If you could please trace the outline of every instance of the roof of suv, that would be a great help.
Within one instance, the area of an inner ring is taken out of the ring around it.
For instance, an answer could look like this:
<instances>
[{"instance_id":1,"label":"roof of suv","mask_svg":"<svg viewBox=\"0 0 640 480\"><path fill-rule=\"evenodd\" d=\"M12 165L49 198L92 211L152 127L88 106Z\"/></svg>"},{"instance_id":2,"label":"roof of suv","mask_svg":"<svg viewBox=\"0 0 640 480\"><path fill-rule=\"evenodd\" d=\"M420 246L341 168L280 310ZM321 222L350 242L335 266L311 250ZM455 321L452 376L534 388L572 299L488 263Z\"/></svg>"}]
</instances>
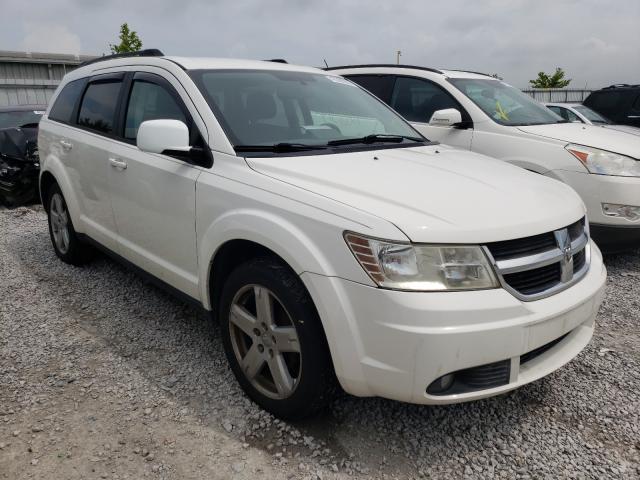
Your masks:
<instances>
[{"instance_id":1,"label":"roof of suv","mask_svg":"<svg viewBox=\"0 0 640 480\"><path fill-rule=\"evenodd\" d=\"M579 106L579 107L584 106L580 103L576 103L578 102L571 103L567 102L568 103L562 102L545 102L544 105L547 106L554 106L571 108Z\"/></svg>"},{"instance_id":2,"label":"roof of suv","mask_svg":"<svg viewBox=\"0 0 640 480\"><path fill-rule=\"evenodd\" d=\"M237 69L270 70L313 72L317 73L322 70L316 68L289 64L280 59L272 60L256 60L221 58L193 57L165 56L157 49L150 49L136 52L99 57L86 62L73 71L72 77L84 76L89 72L119 66L144 65L158 65L164 62L170 62L184 70L213 69Z\"/></svg>"},{"instance_id":3,"label":"roof of suv","mask_svg":"<svg viewBox=\"0 0 640 480\"><path fill-rule=\"evenodd\" d=\"M491 75L479 72L451 69L438 69L413 65L393 64L364 64L360 65L350 65L331 67L324 69L328 71L341 70L373 69L419 70L442 75L449 78L481 78L485 79L490 78L494 78Z\"/></svg>"}]
</instances>

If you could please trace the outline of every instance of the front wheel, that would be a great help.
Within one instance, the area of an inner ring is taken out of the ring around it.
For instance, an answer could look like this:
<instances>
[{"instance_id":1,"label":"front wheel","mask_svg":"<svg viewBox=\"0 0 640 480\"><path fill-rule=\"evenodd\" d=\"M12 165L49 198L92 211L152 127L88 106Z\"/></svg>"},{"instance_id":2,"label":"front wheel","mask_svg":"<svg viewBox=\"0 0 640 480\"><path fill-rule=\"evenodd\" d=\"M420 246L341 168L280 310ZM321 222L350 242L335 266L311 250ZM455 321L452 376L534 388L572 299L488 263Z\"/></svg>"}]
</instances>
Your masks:
<instances>
[{"instance_id":1,"label":"front wheel","mask_svg":"<svg viewBox=\"0 0 640 480\"><path fill-rule=\"evenodd\" d=\"M281 418L295 420L314 414L331 400L336 390L336 382L328 348L320 320L310 297L298 277L285 266L275 260L265 258L250 261L240 266L231 273L223 289L221 300L221 327L226 354L236 378L249 397L266 410Z\"/></svg>"}]
</instances>

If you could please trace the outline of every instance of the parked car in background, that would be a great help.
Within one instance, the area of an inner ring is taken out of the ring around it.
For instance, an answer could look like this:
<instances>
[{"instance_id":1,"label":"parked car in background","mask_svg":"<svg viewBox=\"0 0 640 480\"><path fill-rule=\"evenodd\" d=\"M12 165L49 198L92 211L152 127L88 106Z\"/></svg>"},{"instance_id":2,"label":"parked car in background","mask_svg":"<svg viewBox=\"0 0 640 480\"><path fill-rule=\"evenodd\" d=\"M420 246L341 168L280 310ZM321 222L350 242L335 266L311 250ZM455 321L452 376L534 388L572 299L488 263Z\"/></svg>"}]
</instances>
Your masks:
<instances>
[{"instance_id":1,"label":"parked car in background","mask_svg":"<svg viewBox=\"0 0 640 480\"><path fill-rule=\"evenodd\" d=\"M619 84L607 87L593 92L584 100L583 104L595 111L614 123L633 126L640 127L640 85Z\"/></svg>"},{"instance_id":2,"label":"parked car in background","mask_svg":"<svg viewBox=\"0 0 640 480\"><path fill-rule=\"evenodd\" d=\"M316 69L272 62L164 57L157 51L97 60L66 75L41 123L39 142L43 161L40 188L48 218L53 249L61 260L75 265L89 260L89 243L107 251L191 301L215 313L230 366L243 389L258 405L283 418L298 418L311 414L328 402L337 382L349 393L426 404L461 402L503 393L548 374L576 356L590 340L607 276L599 249L590 241L583 202L568 186L478 154L429 142L390 108L345 78Z\"/></svg>"},{"instance_id":3,"label":"parked car in background","mask_svg":"<svg viewBox=\"0 0 640 480\"><path fill-rule=\"evenodd\" d=\"M0 107L0 203L9 206L15 206L38 199L39 156L37 146L37 139L38 123L46 109L46 105L25 105L23 106Z\"/></svg>"},{"instance_id":4,"label":"parked car in background","mask_svg":"<svg viewBox=\"0 0 640 480\"><path fill-rule=\"evenodd\" d=\"M613 130L568 122L519 90L493 77L478 73L394 65L357 65L329 69L363 86L395 109L427 138L503 160L526 169L564 182L572 187L581 195L587 207L592 236L602 248L611 251L640 246L640 137Z\"/></svg>"},{"instance_id":5,"label":"parked car in background","mask_svg":"<svg viewBox=\"0 0 640 480\"><path fill-rule=\"evenodd\" d=\"M567 121L599 126L629 133L636 135L640 135L640 128L627 125L622 125L616 124L602 116L588 107L579 103L546 103L545 105L552 111L559 115Z\"/></svg>"}]
</instances>

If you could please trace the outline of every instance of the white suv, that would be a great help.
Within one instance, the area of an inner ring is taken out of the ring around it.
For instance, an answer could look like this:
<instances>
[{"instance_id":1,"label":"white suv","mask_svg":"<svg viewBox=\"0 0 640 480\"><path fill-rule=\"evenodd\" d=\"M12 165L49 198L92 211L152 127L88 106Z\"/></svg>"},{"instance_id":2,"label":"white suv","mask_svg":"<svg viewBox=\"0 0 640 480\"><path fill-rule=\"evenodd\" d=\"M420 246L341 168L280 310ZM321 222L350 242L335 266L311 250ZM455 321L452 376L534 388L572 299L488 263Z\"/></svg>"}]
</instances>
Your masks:
<instances>
[{"instance_id":1,"label":"white suv","mask_svg":"<svg viewBox=\"0 0 640 480\"><path fill-rule=\"evenodd\" d=\"M460 402L502 393L548 374L577 355L591 338L606 276L600 252L590 240L582 201L568 186L481 155L429 143L391 109L352 82L320 70L270 62L145 56L101 59L67 74L40 125L41 193L48 215L53 248L62 260L77 265L90 259L90 245L98 246L211 312L220 322L223 342L233 372L250 398L280 417L297 418L311 414L327 402L338 384L349 393L426 404Z\"/></svg>"},{"instance_id":2,"label":"white suv","mask_svg":"<svg viewBox=\"0 0 640 480\"><path fill-rule=\"evenodd\" d=\"M520 91L491 76L470 72L392 65L362 65L330 68L331 72L340 74L366 88L392 107L429 139L487 155L564 182L572 187L579 193L586 204L593 238L604 250L615 251L640 246L640 137L610 129L571 123L558 116Z\"/></svg>"}]
</instances>

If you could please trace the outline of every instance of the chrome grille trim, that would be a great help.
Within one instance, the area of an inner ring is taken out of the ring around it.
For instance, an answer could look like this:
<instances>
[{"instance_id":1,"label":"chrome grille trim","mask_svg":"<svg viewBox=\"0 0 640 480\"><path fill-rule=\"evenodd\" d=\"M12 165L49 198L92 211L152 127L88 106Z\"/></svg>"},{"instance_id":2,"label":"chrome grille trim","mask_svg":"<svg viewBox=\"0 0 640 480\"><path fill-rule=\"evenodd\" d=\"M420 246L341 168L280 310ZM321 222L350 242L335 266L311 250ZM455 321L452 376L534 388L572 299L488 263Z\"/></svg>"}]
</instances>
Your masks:
<instances>
[{"instance_id":1,"label":"chrome grille trim","mask_svg":"<svg viewBox=\"0 0 640 480\"><path fill-rule=\"evenodd\" d=\"M545 251L496 261L487 245L482 247L489 260L493 266L501 286L517 298L524 301L531 301L549 297L570 287L582 279L589 270L591 253L589 237L588 223L585 216L581 222L583 230L577 238L571 239L571 233L570 229L574 224L553 232L556 242L556 247ZM554 285L540 292L531 294L525 294L512 287L503 276L515 273L531 271L556 263L560 266L561 276ZM585 254L585 261L579 269L574 271L574 265L573 260L574 256L584 250Z\"/></svg>"}]
</instances>

